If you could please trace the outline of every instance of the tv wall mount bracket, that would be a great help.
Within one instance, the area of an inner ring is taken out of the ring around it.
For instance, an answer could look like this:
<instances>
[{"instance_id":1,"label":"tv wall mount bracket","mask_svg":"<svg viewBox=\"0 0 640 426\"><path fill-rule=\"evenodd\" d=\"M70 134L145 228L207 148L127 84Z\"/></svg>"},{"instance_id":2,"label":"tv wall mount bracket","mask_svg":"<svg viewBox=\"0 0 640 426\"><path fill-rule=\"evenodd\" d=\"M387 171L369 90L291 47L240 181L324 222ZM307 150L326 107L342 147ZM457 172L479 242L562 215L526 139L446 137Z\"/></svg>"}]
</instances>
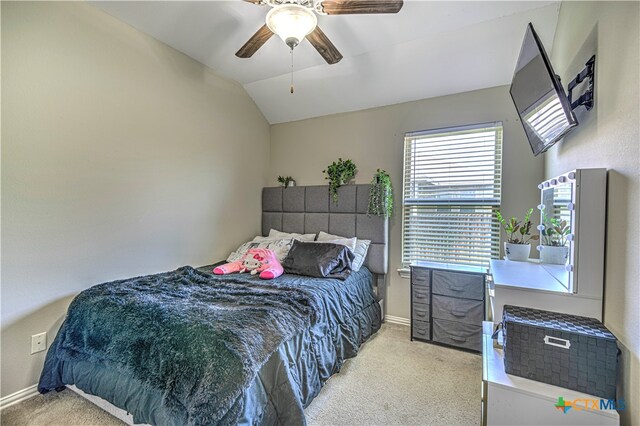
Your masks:
<instances>
[{"instance_id":1,"label":"tv wall mount bracket","mask_svg":"<svg viewBox=\"0 0 640 426\"><path fill-rule=\"evenodd\" d=\"M592 110L594 103L595 66L595 54L586 63L584 68L568 85L568 100L573 110L580 106L584 106L588 110ZM587 88L585 92L574 101L572 100L573 90L586 79L588 79Z\"/></svg>"}]
</instances>

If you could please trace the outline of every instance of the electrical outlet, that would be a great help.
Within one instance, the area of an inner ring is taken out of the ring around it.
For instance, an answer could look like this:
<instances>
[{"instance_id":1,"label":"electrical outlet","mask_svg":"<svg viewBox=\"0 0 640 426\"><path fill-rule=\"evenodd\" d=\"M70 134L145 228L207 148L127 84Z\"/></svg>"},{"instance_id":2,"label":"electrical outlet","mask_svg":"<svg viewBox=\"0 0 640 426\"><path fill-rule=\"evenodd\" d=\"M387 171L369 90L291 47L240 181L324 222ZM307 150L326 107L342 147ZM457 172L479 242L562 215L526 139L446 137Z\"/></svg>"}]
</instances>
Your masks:
<instances>
[{"instance_id":1,"label":"electrical outlet","mask_svg":"<svg viewBox=\"0 0 640 426\"><path fill-rule=\"evenodd\" d=\"M45 350L47 346L47 341L46 332L45 332L37 334L31 336L31 354L34 354Z\"/></svg>"}]
</instances>

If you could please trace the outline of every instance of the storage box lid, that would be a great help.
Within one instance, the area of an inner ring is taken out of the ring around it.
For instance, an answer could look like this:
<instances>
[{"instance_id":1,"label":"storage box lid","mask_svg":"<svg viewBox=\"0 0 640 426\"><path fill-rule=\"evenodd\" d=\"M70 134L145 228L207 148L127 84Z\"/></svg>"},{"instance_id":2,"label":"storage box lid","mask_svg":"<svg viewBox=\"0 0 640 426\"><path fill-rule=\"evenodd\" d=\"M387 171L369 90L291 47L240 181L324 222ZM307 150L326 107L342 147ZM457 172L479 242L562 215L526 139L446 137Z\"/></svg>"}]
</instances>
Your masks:
<instances>
[{"instance_id":1,"label":"storage box lid","mask_svg":"<svg viewBox=\"0 0 640 426\"><path fill-rule=\"evenodd\" d=\"M505 326L510 322L558 330L610 340L616 340L616 338L599 320L592 318L548 311L509 305L505 305L503 309L503 323Z\"/></svg>"}]
</instances>

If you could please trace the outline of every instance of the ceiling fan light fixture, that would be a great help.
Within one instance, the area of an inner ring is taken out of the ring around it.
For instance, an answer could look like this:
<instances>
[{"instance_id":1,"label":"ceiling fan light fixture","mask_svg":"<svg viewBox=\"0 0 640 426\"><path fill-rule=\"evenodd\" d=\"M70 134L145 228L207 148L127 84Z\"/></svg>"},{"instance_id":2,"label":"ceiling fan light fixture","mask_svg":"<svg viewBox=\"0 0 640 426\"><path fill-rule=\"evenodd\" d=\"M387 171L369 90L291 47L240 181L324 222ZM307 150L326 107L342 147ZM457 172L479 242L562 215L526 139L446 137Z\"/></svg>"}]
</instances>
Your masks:
<instances>
[{"instance_id":1,"label":"ceiling fan light fixture","mask_svg":"<svg viewBox=\"0 0 640 426\"><path fill-rule=\"evenodd\" d=\"M266 24L271 31L276 34L292 49L296 46L310 33L317 27L317 18L314 12L308 8L298 4L286 3L272 8L268 13L266 17Z\"/></svg>"}]
</instances>

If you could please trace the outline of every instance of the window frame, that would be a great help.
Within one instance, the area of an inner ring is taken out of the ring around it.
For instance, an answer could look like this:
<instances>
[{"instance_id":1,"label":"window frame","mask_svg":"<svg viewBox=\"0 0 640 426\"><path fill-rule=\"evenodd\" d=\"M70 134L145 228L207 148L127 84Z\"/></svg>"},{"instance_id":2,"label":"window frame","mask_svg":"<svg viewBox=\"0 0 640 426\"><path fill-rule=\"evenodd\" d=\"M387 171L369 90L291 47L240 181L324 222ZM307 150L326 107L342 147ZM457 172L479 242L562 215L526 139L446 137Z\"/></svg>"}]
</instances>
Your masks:
<instances>
[{"instance_id":1,"label":"window frame","mask_svg":"<svg viewBox=\"0 0 640 426\"><path fill-rule=\"evenodd\" d=\"M489 260L499 258L500 252L501 229L494 212L500 209L502 201L502 153L504 138L504 129L502 121L494 121L483 123L439 128L405 133L403 144L403 167L402 200L401 253L401 261L402 267L398 272L406 273L410 264L419 260L441 263L456 264L470 266L488 266ZM493 128L496 132L493 157L494 165L492 191L498 195L487 199L479 198L460 199L457 203L455 197L439 203L435 198L426 198L424 203L410 203L409 206L429 206L434 208L463 208L467 206L477 208L491 208L491 214L489 226L492 230L490 238L490 256L480 265L476 263L468 263L426 258L422 259L408 258L406 243L407 227L407 212L408 178L415 182L415 175L410 175L407 171L408 164L412 162L413 156L409 157L407 145L420 137L424 137L459 133Z\"/></svg>"}]
</instances>

